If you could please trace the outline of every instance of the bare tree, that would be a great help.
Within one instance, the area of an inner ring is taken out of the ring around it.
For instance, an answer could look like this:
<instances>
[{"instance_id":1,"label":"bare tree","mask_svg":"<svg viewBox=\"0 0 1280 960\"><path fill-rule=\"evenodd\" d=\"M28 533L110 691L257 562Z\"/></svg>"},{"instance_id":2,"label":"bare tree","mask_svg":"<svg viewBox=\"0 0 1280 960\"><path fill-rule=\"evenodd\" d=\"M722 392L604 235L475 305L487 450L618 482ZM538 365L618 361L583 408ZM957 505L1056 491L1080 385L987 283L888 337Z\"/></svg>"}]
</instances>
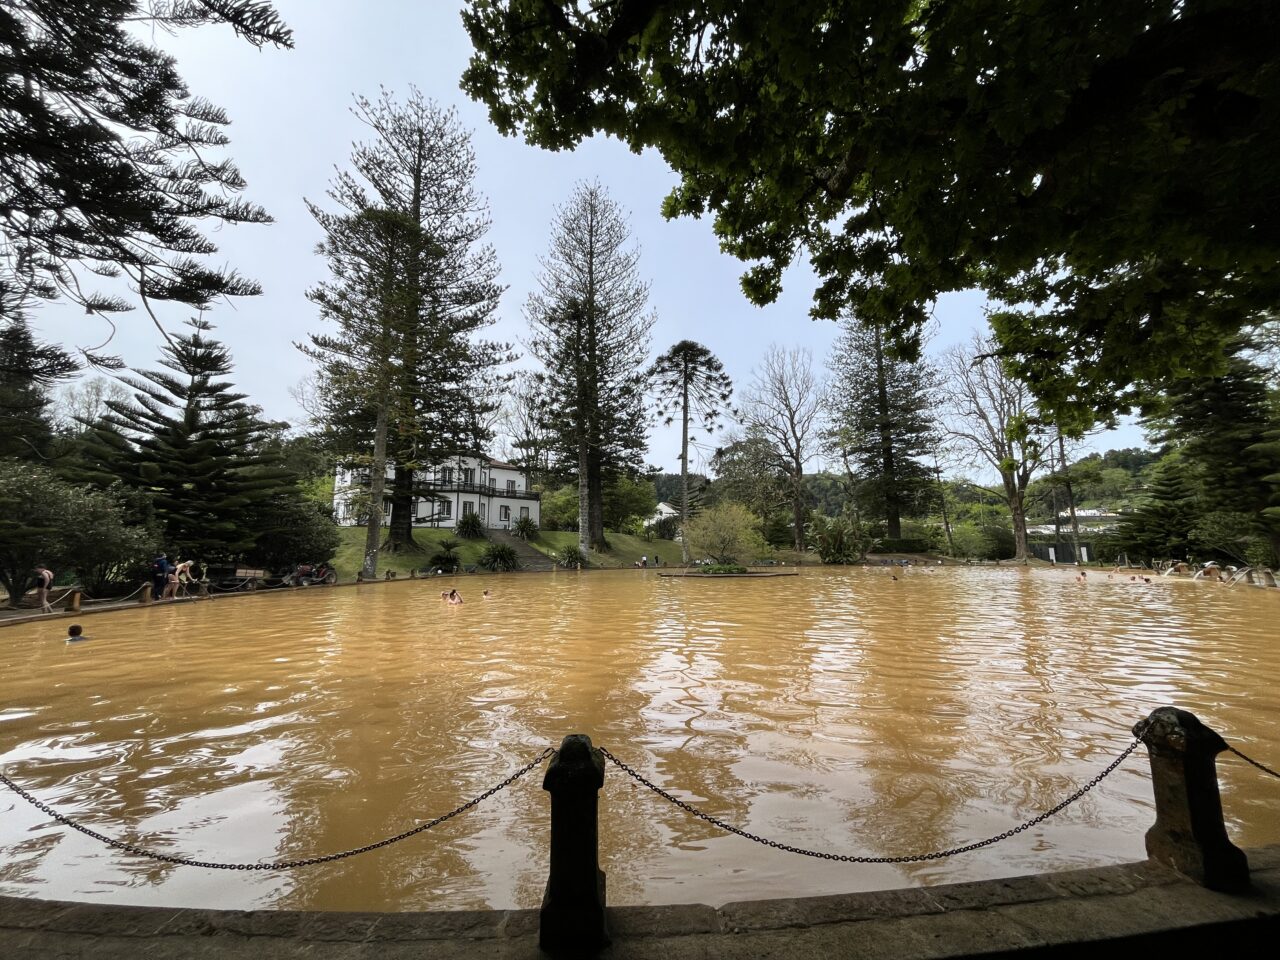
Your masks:
<instances>
[{"instance_id":1,"label":"bare tree","mask_svg":"<svg viewBox=\"0 0 1280 960\"><path fill-rule=\"evenodd\" d=\"M771 345L745 396L743 420L750 432L755 432L768 440L788 481L792 507L795 549L803 551L806 507L803 481L807 464L816 456L819 439L818 420L822 407L823 388L814 373L811 353L803 349L784 349L776 345Z\"/></svg>"},{"instance_id":2,"label":"bare tree","mask_svg":"<svg viewBox=\"0 0 1280 960\"><path fill-rule=\"evenodd\" d=\"M499 430L511 447L510 460L524 471L530 485L544 483L551 471L551 449L554 437L541 408L538 382L534 374L528 371L521 371L516 374L503 403Z\"/></svg>"},{"instance_id":3,"label":"bare tree","mask_svg":"<svg viewBox=\"0 0 1280 960\"><path fill-rule=\"evenodd\" d=\"M1051 466L1060 431L1042 422L1028 386L1009 375L1000 359L994 355L995 343L975 334L971 341L948 350L941 358L944 429L959 453L971 464L990 466L1001 478L1002 491L987 491L1003 497L1011 511L1015 543L1015 562L1027 562L1026 491L1035 473L1046 465Z\"/></svg>"}]
</instances>

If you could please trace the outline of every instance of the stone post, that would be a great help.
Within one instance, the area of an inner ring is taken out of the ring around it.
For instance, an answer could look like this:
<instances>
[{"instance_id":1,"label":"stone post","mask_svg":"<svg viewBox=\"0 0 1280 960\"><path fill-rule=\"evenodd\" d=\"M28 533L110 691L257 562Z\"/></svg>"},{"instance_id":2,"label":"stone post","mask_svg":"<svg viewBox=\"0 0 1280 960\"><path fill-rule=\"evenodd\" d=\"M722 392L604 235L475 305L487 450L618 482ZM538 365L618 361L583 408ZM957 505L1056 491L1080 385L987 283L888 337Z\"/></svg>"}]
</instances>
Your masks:
<instances>
[{"instance_id":1,"label":"stone post","mask_svg":"<svg viewBox=\"0 0 1280 960\"><path fill-rule=\"evenodd\" d=\"M68 595L67 603L65 608L66 612L73 613L79 613L81 610L81 599L82 595L80 589L73 589Z\"/></svg>"},{"instance_id":2,"label":"stone post","mask_svg":"<svg viewBox=\"0 0 1280 960\"><path fill-rule=\"evenodd\" d=\"M150 583L145 583L142 589L139 600L139 604L149 604L153 602L153 585Z\"/></svg>"},{"instance_id":3,"label":"stone post","mask_svg":"<svg viewBox=\"0 0 1280 960\"><path fill-rule=\"evenodd\" d=\"M1149 857L1166 864L1211 889L1229 892L1245 891L1250 887L1248 863L1245 854L1229 841L1224 823L1216 771L1216 755L1227 748L1225 741L1190 712L1162 706L1133 728L1134 735L1149 748L1157 820L1144 836Z\"/></svg>"},{"instance_id":4,"label":"stone post","mask_svg":"<svg viewBox=\"0 0 1280 960\"><path fill-rule=\"evenodd\" d=\"M586 735L572 734L565 737L558 753L551 761L544 777L543 788L551 794L551 829L549 877L540 913L539 944L544 951L576 956L601 949L610 943L605 918L605 875L598 866L598 792L604 783L604 758Z\"/></svg>"}]
</instances>

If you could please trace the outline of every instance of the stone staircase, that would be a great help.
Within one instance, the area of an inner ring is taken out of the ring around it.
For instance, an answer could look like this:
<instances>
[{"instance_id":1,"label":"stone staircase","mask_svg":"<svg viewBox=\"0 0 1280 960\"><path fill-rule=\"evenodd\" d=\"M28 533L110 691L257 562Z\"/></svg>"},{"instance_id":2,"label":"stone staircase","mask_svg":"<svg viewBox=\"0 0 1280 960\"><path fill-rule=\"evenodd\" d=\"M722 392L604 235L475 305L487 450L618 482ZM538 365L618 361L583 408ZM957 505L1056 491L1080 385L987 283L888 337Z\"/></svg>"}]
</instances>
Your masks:
<instances>
[{"instance_id":1,"label":"stone staircase","mask_svg":"<svg viewBox=\"0 0 1280 960\"><path fill-rule=\"evenodd\" d=\"M525 541L512 535L506 530L490 528L486 533L491 543L508 545L515 551L519 559L522 571L551 571L555 569L555 563L545 554L533 547Z\"/></svg>"}]
</instances>

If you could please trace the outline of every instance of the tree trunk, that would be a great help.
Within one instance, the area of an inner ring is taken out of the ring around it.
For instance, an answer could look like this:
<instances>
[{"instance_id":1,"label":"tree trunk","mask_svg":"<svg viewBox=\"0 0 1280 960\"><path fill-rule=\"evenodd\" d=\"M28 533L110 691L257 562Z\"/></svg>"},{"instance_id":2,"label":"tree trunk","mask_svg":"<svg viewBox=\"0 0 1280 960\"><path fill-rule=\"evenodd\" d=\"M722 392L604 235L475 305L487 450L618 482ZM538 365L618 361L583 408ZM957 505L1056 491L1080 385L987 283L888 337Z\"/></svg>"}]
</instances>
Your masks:
<instances>
[{"instance_id":1,"label":"tree trunk","mask_svg":"<svg viewBox=\"0 0 1280 960\"><path fill-rule=\"evenodd\" d=\"M603 507L603 484L602 467L598 454L593 451L589 454L588 465L588 498L589 544L599 552L608 549L604 534Z\"/></svg>"},{"instance_id":2,"label":"tree trunk","mask_svg":"<svg viewBox=\"0 0 1280 960\"><path fill-rule=\"evenodd\" d=\"M375 579L376 573L383 516L383 499L385 488L386 456L388 413L385 405L380 405L377 410L373 455L371 467L370 504L365 550L361 572L366 579Z\"/></svg>"},{"instance_id":3,"label":"tree trunk","mask_svg":"<svg viewBox=\"0 0 1280 960\"><path fill-rule=\"evenodd\" d=\"M901 539L901 502L890 423L890 415L884 366L881 331L877 328L875 332L875 352L877 383L877 401L878 411L877 424L882 465L882 485L886 515L886 534L889 539Z\"/></svg>"},{"instance_id":4,"label":"tree trunk","mask_svg":"<svg viewBox=\"0 0 1280 960\"><path fill-rule=\"evenodd\" d=\"M1060 435L1058 439L1060 456L1060 462L1062 467L1071 525L1071 536L1076 563L1083 563L1080 552L1079 529L1073 491L1067 468L1064 441Z\"/></svg>"},{"instance_id":5,"label":"tree trunk","mask_svg":"<svg viewBox=\"0 0 1280 960\"><path fill-rule=\"evenodd\" d=\"M954 557L955 551L952 531L947 512L946 489L942 481L940 469L935 462L935 470L939 487L941 514L948 546L948 555Z\"/></svg>"},{"instance_id":6,"label":"tree trunk","mask_svg":"<svg viewBox=\"0 0 1280 960\"><path fill-rule=\"evenodd\" d=\"M794 548L797 552L803 552L805 546L804 527L804 515L805 511L802 468L797 464L795 473L793 477L793 500Z\"/></svg>"},{"instance_id":7,"label":"tree trunk","mask_svg":"<svg viewBox=\"0 0 1280 960\"><path fill-rule=\"evenodd\" d=\"M1027 525L1024 498L1024 491L1019 489L1009 495L1009 505L1011 512L1015 544L1015 553L1014 562L1025 564L1028 562L1027 535Z\"/></svg>"},{"instance_id":8,"label":"tree trunk","mask_svg":"<svg viewBox=\"0 0 1280 960\"><path fill-rule=\"evenodd\" d=\"M689 372L686 365L684 376L682 394L682 435L681 460L681 501L680 518L682 563L687 566L689 562L689 553L686 538L683 531L687 523L689 507L688 478L688 462L689 402L688 398Z\"/></svg>"},{"instance_id":9,"label":"tree trunk","mask_svg":"<svg viewBox=\"0 0 1280 960\"><path fill-rule=\"evenodd\" d=\"M578 550L585 564L589 558L590 538L589 445L584 435L579 438L578 447L578 480L579 484L578 523Z\"/></svg>"},{"instance_id":10,"label":"tree trunk","mask_svg":"<svg viewBox=\"0 0 1280 960\"><path fill-rule=\"evenodd\" d=\"M417 545L413 535L413 493L415 470L397 463L394 468L391 501L391 515L388 536L382 544L382 549L393 553L408 549L415 549Z\"/></svg>"}]
</instances>

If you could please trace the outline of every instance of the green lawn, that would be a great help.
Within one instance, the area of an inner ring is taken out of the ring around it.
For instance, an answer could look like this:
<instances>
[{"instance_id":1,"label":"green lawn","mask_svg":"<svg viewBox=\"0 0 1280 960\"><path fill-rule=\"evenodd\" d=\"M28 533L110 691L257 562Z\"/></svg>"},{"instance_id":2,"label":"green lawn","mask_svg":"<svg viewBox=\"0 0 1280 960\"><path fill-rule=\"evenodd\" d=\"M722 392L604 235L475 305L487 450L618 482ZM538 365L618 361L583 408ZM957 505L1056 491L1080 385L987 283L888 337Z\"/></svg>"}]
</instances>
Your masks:
<instances>
[{"instance_id":1,"label":"green lawn","mask_svg":"<svg viewBox=\"0 0 1280 960\"><path fill-rule=\"evenodd\" d=\"M390 553L380 550L377 571L379 577L388 569L395 570L403 577L412 568L425 568L432 556L439 551L439 542L449 537L460 542L457 552L463 566L475 565L488 544L488 540L463 540L447 529L417 528L413 533L415 541L420 545L421 550ZM342 541L332 562L340 580L352 580L362 565L366 530L362 527L341 527ZM384 527L382 533L384 540L388 529Z\"/></svg>"},{"instance_id":2,"label":"green lawn","mask_svg":"<svg viewBox=\"0 0 1280 960\"><path fill-rule=\"evenodd\" d=\"M611 549L605 553L592 553L591 566L606 568L632 567L643 556L647 556L650 566L655 566L655 557L660 556L664 565L681 566L681 544L670 540L648 539L634 536L608 532L606 537ZM531 545L549 555L557 555L567 547L576 547L578 540L577 531L541 531Z\"/></svg>"}]
</instances>

